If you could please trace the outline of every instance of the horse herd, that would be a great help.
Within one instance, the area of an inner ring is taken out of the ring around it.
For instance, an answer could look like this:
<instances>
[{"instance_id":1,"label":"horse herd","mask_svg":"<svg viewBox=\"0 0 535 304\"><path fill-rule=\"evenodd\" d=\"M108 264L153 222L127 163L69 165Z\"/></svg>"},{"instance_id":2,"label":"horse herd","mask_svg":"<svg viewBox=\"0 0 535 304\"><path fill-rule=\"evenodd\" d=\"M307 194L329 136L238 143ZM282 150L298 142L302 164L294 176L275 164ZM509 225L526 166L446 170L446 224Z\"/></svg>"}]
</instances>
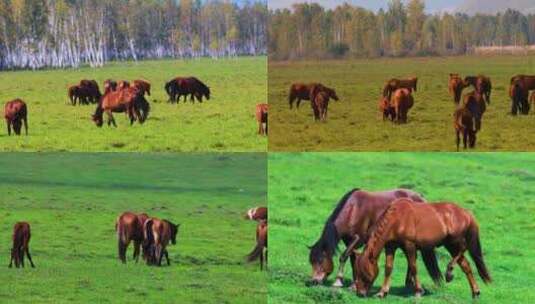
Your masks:
<instances>
[{"instance_id":1,"label":"horse herd","mask_svg":"<svg viewBox=\"0 0 535 304\"><path fill-rule=\"evenodd\" d=\"M126 253L130 243L133 243L134 250L133 254L133 258L137 264L141 253L147 265L154 265L161 266L164 256L168 265L170 265L170 261L167 249L169 243L175 245L180 225L172 222L168 220L151 217L145 213L135 213L127 211L121 214L116 218L115 229L118 241L118 256L122 263L126 263ZM267 267L267 207L257 207L251 209L246 213L245 218L258 222L256 232L256 246L247 256L247 261L251 262L260 258L260 266L262 271L265 262ZM27 222L17 222L13 227L11 256L9 268L13 267L13 261L16 268L20 267L24 268L24 256L26 255L32 267L35 267L29 251L29 244L31 236L30 224Z\"/></svg>"},{"instance_id":2,"label":"horse herd","mask_svg":"<svg viewBox=\"0 0 535 304\"><path fill-rule=\"evenodd\" d=\"M453 98L456 108L453 115L457 149L458 151L462 136L464 148L474 148L476 143L476 133L480 131L482 118L487 106L491 102L492 83L490 78L484 75L462 77L458 74L449 74L448 91ZM387 81L384 86L379 101L379 109L384 121L389 119L393 122L401 124L408 122L408 113L414 104L413 92L417 92L418 77L404 79L394 78ZM339 100L335 90L320 83L295 83L290 86L288 97L291 110L295 101L298 109L302 100L310 100L313 113L314 120L326 121L327 117L328 104L330 99ZM535 103L535 76L525 75L516 75L511 78L509 93L511 100L511 115L523 114L527 115L530 109L529 102ZM474 90L463 95L463 89L472 86ZM534 92L529 96L530 91Z\"/></svg>"},{"instance_id":3,"label":"horse herd","mask_svg":"<svg viewBox=\"0 0 535 304\"><path fill-rule=\"evenodd\" d=\"M477 221L471 213L455 204L447 202L428 203L420 193L404 189L376 192L353 189L345 194L327 220L320 237L313 246L309 247L309 261L312 267L312 284L322 284L334 270L333 259L339 242L343 241L347 248L340 257L340 262L334 286L339 287L343 286L344 263L350 258L353 272L353 287L359 296L367 296L378 275L378 258L384 248L386 257L384 281L377 297L386 297L390 289L395 253L396 249L402 249L408 262L405 286L413 289L417 297L421 296L424 290L418 277L416 265L417 251L420 251L426 269L435 284L442 285L443 277L436 258L435 248L444 246L451 255L451 259L446 267L445 280L450 283L453 279L453 266L458 265L466 275L474 298L479 296L480 292L469 263L465 256L466 251L470 255L484 283L490 283L492 279L484 262ZM363 246L363 251L359 253L357 249Z\"/></svg>"},{"instance_id":4,"label":"horse herd","mask_svg":"<svg viewBox=\"0 0 535 304\"><path fill-rule=\"evenodd\" d=\"M106 114L108 126L117 126L112 113L126 113L131 125L137 120L142 125L148 117L150 110L150 103L145 99L145 95L151 96L151 83L145 80L137 79L132 81L107 79L103 82L104 90L103 95L96 80L82 79L78 84L72 85L66 90L71 105L81 105L98 104L92 118L97 127L101 127L104 123L104 114ZM203 98L210 99L210 88L196 77L176 77L165 83L164 89L169 97L168 102L178 104L183 96L186 103L188 95L193 104L197 99L202 104ZM21 99L16 99L5 103L4 114L9 136L12 129L16 135L20 135L23 124L28 135L28 105ZM267 122L267 114L268 108L267 104L257 104L256 109L256 117L258 124L258 134L266 136L268 131Z\"/></svg>"}]
</instances>

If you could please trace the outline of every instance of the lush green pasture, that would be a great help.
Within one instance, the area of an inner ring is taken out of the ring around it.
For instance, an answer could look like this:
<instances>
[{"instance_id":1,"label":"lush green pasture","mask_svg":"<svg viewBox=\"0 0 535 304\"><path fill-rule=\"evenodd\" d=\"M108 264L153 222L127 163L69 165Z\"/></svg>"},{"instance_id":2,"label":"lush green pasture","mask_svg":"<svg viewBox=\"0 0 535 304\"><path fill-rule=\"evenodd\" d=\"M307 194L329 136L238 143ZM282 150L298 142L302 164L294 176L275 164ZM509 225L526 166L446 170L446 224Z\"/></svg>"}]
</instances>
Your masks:
<instances>
[{"instance_id":1,"label":"lush green pasture","mask_svg":"<svg viewBox=\"0 0 535 304\"><path fill-rule=\"evenodd\" d=\"M4 268L0 273L0 295L3 303L257 303L267 302L267 274L260 272L259 265L245 263L245 256L255 245L255 223L241 218L247 208L266 202L266 160L263 154L187 154L178 156L162 154L29 154L3 154L0 160L0 254ZM139 212L144 211L151 215L181 223L176 245L168 247L171 263L170 267L150 267L141 262L137 265L131 260L132 247L127 251L128 262L125 266L117 259L117 242L114 226L117 215L128 210ZM8 269L11 233L13 224L21 220L30 221L32 229L31 251L36 268Z\"/></svg>"},{"instance_id":2,"label":"lush green pasture","mask_svg":"<svg viewBox=\"0 0 535 304\"><path fill-rule=\"evenodd\" d=\"M535 260L532 255L535 250L535 226L533 220L535 209L533 183L535 179L535 155L516 153L483 154L405 153L311 153L307 154L273 154L269 156L269 192L270 218L271 265L269 292L270 303L466 303L472 302L470 288L463 272L456 266L454 281L441 287L435 287L426 272L423 263L419 260L419 273L426 293L421 301L415 301L413 292L404 288L406 260L400 250L396 255L391 292L386 300L359 298L347 288L339 289L329 287L334 282L334 273L326 286L306 287L305 282L310 279L311 272L306 245L312 245L320 235L326 220L343 194L355 187L370 190L381 190L401 187L410 188L420 192L430 201L450 200L470 210L478 220L485 261L494 280L492 284L486 285L476 276L481 292L480 303L535 303ZM438 248L439 265L444 272L450 257L445 248ZM385 255L381 255L379 276L371 292L377 292L383 279ZM350 284L350 265L346 269L346 285ZM469 257L474 272L476 268Z\"/></svg>"},{"instance_id":3,"label":"lush green pasture","mask_svg":"<svg viewBox=\"0 0 535 304\"><path fill-rule=\"evenodd\" d=\"M103 68L93 69L29 71L11 72L0 72L0 103L16 98L21 98L27 102L29 109L30 136L8 138L5 123L0 130L0 150L7 151L169 151L266 151L268 140L256 135L255 104L266 101L267 84L266 57L258 58L144 61L136 63L130 62L109 63ZM83 79L96 79L103 91L103 80L110 78L132 80L142 78L152 83L152 96L148 97L152 108L147 124L130 126L125 115L120 113L115 115L118 128L111 128L106 125L100 129L90 120L96 105L74 107L68 104L67 88ZM189 76L195 75L211 88L211 99L203 103L167 104L168 97L164 89L165 82L177 76Z\"/></svg>"},{"instance_id":4,"label":"lush green pasture","mask_svg":"<svg viewBox=\"0 0 535 304\"><path fill-rule=\"evenodd\" d=\"M448 94L448 83L449 73L459 73L463 76L482 73L491 77L493 85L491 104L484 115L482 131L478 135L477 151L518 151L535 150L535 137L530 130L535 130L535 118L533 114L522 117L510 116L510 102L508 94L510 76L520 73L535 73L535 56L515 57L508 56L484 57L466 56L464 57L432 58L374 59L344 61L300 62L269 63L269 93L271 129L269 147L272 151L455 151L452 113L455 108L452 97ZM418 91L414 94L415 104L409 113L409 124L397 125L383 121L378 109L378 102L384 83L392 77L404 78L412 76L418 77ZM321 82L336 89L341 101L329 104L329 115L327 123L313 122L310 103L305 100L299 110L290 110L288 104L288 90L292 82ZM467 88L465 93L473 89Z\"/></svg>"}]
</instances>

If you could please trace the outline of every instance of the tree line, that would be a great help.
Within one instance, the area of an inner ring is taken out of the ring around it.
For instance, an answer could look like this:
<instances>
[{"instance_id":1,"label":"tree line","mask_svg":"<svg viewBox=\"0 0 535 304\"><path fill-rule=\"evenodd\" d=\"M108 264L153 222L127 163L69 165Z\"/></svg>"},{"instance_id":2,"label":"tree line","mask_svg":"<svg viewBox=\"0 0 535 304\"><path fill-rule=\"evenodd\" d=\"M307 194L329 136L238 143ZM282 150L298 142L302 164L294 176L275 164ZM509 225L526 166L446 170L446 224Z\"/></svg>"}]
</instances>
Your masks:
<instances>
[{"instance_id":1,"label":"tree line","mask_svg":"<svg viewBox=\"0 0 535 304\"><path fill-rule=\"evenodd\" d=\"M221 57L230 56L267 54L267 27L268 11L266 3L261 0L253 0L239 5L231 0L137 0L0 0L0 69L13 69L53 67L76 67L87 64L93 67L102 66L105 62L115 60L136 60L156 58L167 58Z\"/></svg>"},{"instance_id":2,"label":"tree line","mask_svg":"<svg viewBox=\"0 0 535 304\"><path fill-rule=\"evenodd\" d=\"M363 8L345 4L332 9L326 9L317 4L302 3L293 5L292 9L269 10L269 37L268 46L270 59L281 60L288 60L304 58L352 58L363 57L456 55L465 54L479 46L523 46L535 43L535 15L525 15L512 9L495 15L477 14L473 16L461 13L448 13L426 14L424 0L410 0L406 5L400 0L390 0L387 8L374 12Z\"/></svg>"}]
</instances>

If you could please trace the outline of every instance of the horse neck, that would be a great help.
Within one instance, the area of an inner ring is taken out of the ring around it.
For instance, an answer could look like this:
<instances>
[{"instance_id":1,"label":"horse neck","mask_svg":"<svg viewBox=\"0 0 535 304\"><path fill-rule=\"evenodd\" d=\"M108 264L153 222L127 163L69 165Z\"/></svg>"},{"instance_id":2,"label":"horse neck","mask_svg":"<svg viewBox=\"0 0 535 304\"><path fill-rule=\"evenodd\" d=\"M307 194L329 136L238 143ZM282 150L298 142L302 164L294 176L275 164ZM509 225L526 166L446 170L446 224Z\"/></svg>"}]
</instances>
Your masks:
<instances>
[{"instance_id":1,"label":"horse neck","mask_svg":"<svg viewBox=\"0 0 535 304\"><path fill-rule=\"evenodd\" d=\"M382 216L381 216L368 240L366 247L363 254L364 255L371 259L377 259L388 240L387 241L386 234L390 231L392 224L391 218L393 212L392 208L388 208Z\"/></svg>"}]
</instances>

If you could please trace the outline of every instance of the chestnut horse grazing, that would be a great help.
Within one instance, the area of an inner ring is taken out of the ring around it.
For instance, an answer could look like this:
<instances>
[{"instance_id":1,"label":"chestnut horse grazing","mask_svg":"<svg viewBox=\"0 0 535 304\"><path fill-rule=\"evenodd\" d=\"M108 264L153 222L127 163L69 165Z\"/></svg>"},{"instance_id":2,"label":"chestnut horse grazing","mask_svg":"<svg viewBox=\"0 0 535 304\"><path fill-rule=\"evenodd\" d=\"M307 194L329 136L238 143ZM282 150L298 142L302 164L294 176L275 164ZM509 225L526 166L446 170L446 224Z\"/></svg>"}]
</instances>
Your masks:
<instances>
[{"instance_id":1,"label":"chestnut horse grazing","mask_svg":"<svg viewBox=\"0 0 535 304\"><path fill-rule=\"evenodd\" d=\"M102 98L98 105L92 118L96 125L100 128L103 124L103 113L106 113L108 117L108 126L112 124L116 127L117 126L113 117L112 112L126 112L130 120L131 126L137 117L140 124L143 124L147 118L150 110L150 106L141 93L137 88L128 87L124 89L119 89L116 91L110 92L104 96Z\"/></svg>"},{"instance_id":2,"label":"chestnut horse grazing","mask_svg":"<svg viewBox=\"0 0 535 304\"><path fill-rule=\"evenodd\" d=\"M255 259L260 259L260 269L263 270L265 264L267 270L267 263L268 259L267 255L268 241L268 225L267 220L260 220L257 225L256 234L256 241L257 243L255 247L247 256L247 261L250 262L257 260Z\"/></svg>"},{"instance_id":3,"label":"chestnut horse grazing","mask_svg":"<svg viewBox=\"0 0 535 304\"><path fill-rule=\"evenodd\" d=\"M490 99L492 88L492 84L490 78L483 75L480 75L476 76L466 76L464 80L465 84L470 85L472 85L477 93L481 94L484 98L486 103L490 105Z\"/></svg>"},{"instance_id":4,"label":"chestnut horse grazing","mask_svg":"<svg viewBox=\"0 0 535 304\"><path fill-rule=\"evenodd\" d=\"M194 77L178 77L166 83L165 89L169 96L169 102L179 102L181 96L184 96L184 102L188 101L187 100L187 96L190 95L190 100L194 103L194 96L200 102L202 103L202 98L205 97L208 101L210 98L210 91L209 87L205 85L202 81Z\"/></svg>"},{"instance_id":5,"label":"chestnut horse grazing","mask_svg":"<svg viewBox=\"0 0 535 304\"><path fill-rule=\"evenodd\" d=\"M288 96L290 109L292 109L294 101L297 100L296 106L298 109L302 100L310 100L310 90L312 86L318 85L317 83L307 84L299 83L295 83L290 86L290 87Z\"/></svg>"},{"instance_id":6,"label":"chestnut horse grazing","mask_svg":"<svg viewBox=\"0 0 535 304\"><path fill-rule=\"evenodd\" d=\"M117 83L116 81L111 79L108 79L104 81L104 93L105 95L110 92L118 90L117 89Z\"/></svg>"},{"instance_id":7,"label":"chestnut horse grazing","mask_svg":"<svg viewBox=\"0 0 535 304\"><path fill-rule=\"evenodd\" d=\"M414 77L413 78L403 79L391 79L387 81L383 89L383 97L387 97L390 100L392 93L396 91L398 89L402 88L414 90L416 93L417 89L417 84L418 78Z\"/></svg>"},{"instance_id":8,"label":"chestnut horse grazing","mask_svg":"<svg viewBox=\"0 0 535 304\"><path fill-rule=\"evenodd\" d=\"M144 252L148 264L152 264L160 266L164 255L165 255L167 261L167 265L170 265L169 257L166 248L170 241L174 246L176 243L176 238L180 224L174 224L167 220L162 220L155 218L149 218L144 225Z\"/></svg>"},{"instance_id":9,"label":"chestnut horse grazing","mask_svg":"<svg viewBox=\"0 0 535 304\"><path fill-rule=\"evenodd\" d=\"M16 268L23 267L24 269L24 255L25 253L33 269L35 266L32 260L31 256L29 252L29 244L31 236L30 227L29 223L25 222L17 222L14 226L12 238L13 244L11 251L11 258L9 268L11 268L14 260Z\"/></svg>"},{"instance_id":10,"label":"chestnut horse grazing","mask_svg":"<svg viewBox=\"0 0 535 304\"><path fill-rule=\"evenodd\" d=\"M256 117L258 124L258 134L263 135L267 135L268 133L268 104L262 103L264 104L257 104L256 107Z\"/></svg>"},{"instance_id":11,"label":"chestnut horse grazing","mask_svg":"<svg viewBox=\"0 0 535 304\"><path fill-rule=\"evenodd\" d=\"M459 74L450 74L449 77L448 88L450 95L452 95L456 104L459 104L461 100L462 94L463 89L470 85L464 81L460 76Z\"/></svg>"},{"instance_id":12,"label":"chestnut horse grazing","mask_svg":"<svg viewBox=\"0 0 535 304\"><path fill-rule=\"evenodd\" d=\"M416 265L417 249L428 250L440 246L445 246L452 258L448 264L445 277L448 283L453 279L452 271L455 264L458 264L466 275L472 291L473 298L479 297L480 292L467 259L463 256L467 249L476 266L479 274L485 283L491 283L491 277L484 263L479 234L479 227L474 217L466 210L452 203L415 204L409 199L402 198L397 200L390 205L377 221L376 225L371 231L369 239L362 254L358 254L355 262L357 295L366 296L378 274L378 258L384 247L386 254L386 260L385 279L378 296L386 296L389 292L394 259L393 246L403 245L408 261L411 274L415 279L415 296L420 297L424 291L418 279Z\"/></svg>"},{"instance_id":13,"label":"chestnut horse grazing","mask_svg":"<svg viewBox=\"0 0 535 304\"><path fill-rule=\"evenodd\" d=\"M387 207L395 200L399 198L408 198L416 204L425 202L421 195L410 190L400 189L378 192L370 192L357 189L353 189L345 194L326 221L322 234L314 245L310 247L309 261L312 267L312 284L322 284L334 270L333 258L336 253L339 241L343 241L347 247L346 252L339 257L340 264L334 286L343 286L344 265L349 256L353 270L353 281L355 277L355 270L354 265L355 257L354 250L359 248L367 242L370 230ZM441 281L441 273L437 272L438 266L434 249L421 251L426 267L436 282ZM412 278L408 269L406 279L406 284L411 286Z\"/></svg>"},{"instance_id":14,"label":"chestnut horse grazing","mask_svg":"<svg viewBox=\"0 0 535 304\"><path fill-rule=\"evenodd\" d=\"M151 85L148 81L142 80L134 80L133 82L133 86L137 88L144 94L146 93L149 97L151 95L150 91L151 89Z\"/></svg>"},{"instance_id":15,"label":"chestnut horse grazing","mask_svg":"<svg viewBox=\"0 0 535 304\"><path fill-rule=\"evenodd\" d=\"M24 124L25 130L25 134L28 135L28 128L27 115L28 113L26 103L20 99L16 99L6 103L4 109L4 117L6 121L8 134L10 137L11 133L11 126L16 135L21 135L21 130L22 124Z\"/></svg>"},{"instance_id":16,"label":"chestnut horse grazing","mask_svg":"<svg viewBox=\"0 0 535 304\"><path fill-rule=\"evenodd\" d=\"M126 263L126 252L131 240L134 244L133 258L137 263L139 259L140 249L143 242L144 235L143 230L144 224L149 217L146 213L137 214L130 212L124 212L116 220L115 228L118 240L118 251L119 259L124 263Z\"/></svg>"},{"instance_id":17,"label":"chestnut horse grazing","mask_svg":"<svg viewBox=\"0 0 535 304\"><path fill-rule=\"evenodd\" d=\"M412 90L408 89L401 88L394 91L392 95L390 104L393 109L395 116L395 121L398 123L407 123L407 118L408 112L414 104L414 99L412 95Z\"/></svg>"},{"instance_id":18,"label":"chestnut horse grazing","mask_svg":"<svg viewBox=\"0 0 535 304\"><path fill-rule=\"evenodd\" d=\"M267 220L268 216L268 211L267 207L256 207L248 210L244 217L246 219L258 221L261 220Z\"/></svg>"}]
</instances>

